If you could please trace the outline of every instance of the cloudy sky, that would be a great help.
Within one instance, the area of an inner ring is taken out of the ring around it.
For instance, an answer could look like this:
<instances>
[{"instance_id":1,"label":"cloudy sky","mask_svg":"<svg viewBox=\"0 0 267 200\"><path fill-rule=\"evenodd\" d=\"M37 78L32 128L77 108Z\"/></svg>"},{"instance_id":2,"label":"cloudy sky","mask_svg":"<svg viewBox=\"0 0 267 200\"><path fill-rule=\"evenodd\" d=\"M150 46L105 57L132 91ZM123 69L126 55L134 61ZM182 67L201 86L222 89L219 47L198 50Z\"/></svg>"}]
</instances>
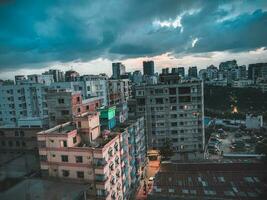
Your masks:
<instances>
[{"instance_id":1,"label":"cloudy sky","mask_svg":"<svg viewBox=\"0 0 267 200\"><path fill-rule=\"evenodd\" d=\"M0 8L0 78L11 78L16 74L40 73L47 69L58 68L63 70L74 69L82 74L97 73L111 73L111 61L121 61L126 64L128 71L142 69L142 60L154 59L158 71L163 67L189 66L194 65L202 68L212 64L218 65L222 61L236 59L239 64L247 64L255 62L267 62L267 0L234 0L228 1L186 0L98 0L94 1L84 0L1 0Z\"/></svg>"}]
</instances>

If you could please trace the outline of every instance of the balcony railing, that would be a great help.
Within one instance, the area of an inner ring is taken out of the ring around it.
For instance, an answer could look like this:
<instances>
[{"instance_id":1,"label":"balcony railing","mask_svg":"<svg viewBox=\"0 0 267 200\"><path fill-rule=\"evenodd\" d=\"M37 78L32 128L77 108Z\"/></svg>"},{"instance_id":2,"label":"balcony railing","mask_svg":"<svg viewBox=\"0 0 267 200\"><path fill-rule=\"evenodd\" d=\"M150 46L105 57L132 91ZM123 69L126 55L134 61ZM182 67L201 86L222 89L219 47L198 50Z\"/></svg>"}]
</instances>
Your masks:
<instances>
[{"instance_id":1,"label":"balcony railing","mask_svg":"<svg viewBox=\"0 0 267 200\"><path fill-rule=\"evenodd\" d=\"M93 161L94 167L101 167L102 168L106 166L107 165L107 161L104 159L94 159L94 163Z\"/></svg>"},{"instance_id":2,"label":"balcony railing","mask_svg":"<svg viewBox=\"0 0 267 200\"><path fill-rule=\"evenodd\" d=\"M108 177L104 175L95 175L95 180L96 182L105 183L108 179Z\"/></svg>"}]
</instances>

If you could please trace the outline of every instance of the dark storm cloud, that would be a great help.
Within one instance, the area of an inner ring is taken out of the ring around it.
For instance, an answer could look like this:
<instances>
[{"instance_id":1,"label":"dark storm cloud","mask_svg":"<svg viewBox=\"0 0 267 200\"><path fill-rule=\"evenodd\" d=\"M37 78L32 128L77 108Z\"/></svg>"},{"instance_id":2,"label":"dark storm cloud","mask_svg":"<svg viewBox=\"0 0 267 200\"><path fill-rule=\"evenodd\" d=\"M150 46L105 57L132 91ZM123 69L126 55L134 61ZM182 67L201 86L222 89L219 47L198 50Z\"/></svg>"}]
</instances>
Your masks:
<instances>
[{"instance_id":1,"label":"dark storm cloud","mask_svg":"<svg viewBox=\"0 0 267 200\"><path fill-rule=\"evenodd\" d=\"M233 51L243 51L267 46L267 22L266 1L213 1L145 0L105 0L89 1L85 0L77 1L49 0L29 0L19 1L19 0L0 2L0 69L4 70L18 68L22 65L43 63L56 61L65 62L76 60L86 61L100 57L113 59L120 58L157 55L162 53L171 52L178 54L197 53L228 50ZM155 26L155 21L162 22L166 21L173 22L177 16L181 17L181 26ZM197 38L198 40L192 48L192 42Z\"/></svg>"}]
</instances>

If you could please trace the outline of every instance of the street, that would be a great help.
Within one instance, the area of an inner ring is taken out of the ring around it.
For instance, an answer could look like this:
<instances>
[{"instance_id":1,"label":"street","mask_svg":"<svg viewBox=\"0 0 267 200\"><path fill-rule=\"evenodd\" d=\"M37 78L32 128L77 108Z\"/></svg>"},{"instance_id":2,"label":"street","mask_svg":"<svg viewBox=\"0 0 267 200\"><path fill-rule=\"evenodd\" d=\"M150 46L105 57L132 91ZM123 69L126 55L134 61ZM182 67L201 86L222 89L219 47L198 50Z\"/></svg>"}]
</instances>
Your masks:
<instances>
[{"instance_id":1,"label":"street","mask_svg":"<svg viewBox=\"0 0 267 200\"><path fill-rule=\"evenodd\" d=\"M143 200L147 199L147 194L152 190L153 186L153 181L149 181L150 176L151 177L154 177L157 172L158 172L160 165L159 159L155 161L149 161L146 171L146 175L147 175L144 180L142 180L140 185L141 185L137 193L136 200ZM147 186L146 188L146 192L144 195L144 182L145 182ZM148 184L151 184L150 188L149 186L148 188Z\"/></svg>"}]
</instances>

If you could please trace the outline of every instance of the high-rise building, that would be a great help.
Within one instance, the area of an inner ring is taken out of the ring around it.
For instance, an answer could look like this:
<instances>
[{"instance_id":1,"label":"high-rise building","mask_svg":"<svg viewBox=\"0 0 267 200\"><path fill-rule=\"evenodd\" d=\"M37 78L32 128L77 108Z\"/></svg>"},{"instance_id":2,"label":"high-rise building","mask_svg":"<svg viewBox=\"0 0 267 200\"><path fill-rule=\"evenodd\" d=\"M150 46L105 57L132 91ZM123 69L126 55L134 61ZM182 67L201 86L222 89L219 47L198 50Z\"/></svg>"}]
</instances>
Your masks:
<instances>
[{"instance_id":1,"label":"high-rise building","mask_svg":"<svg viewBox=\"0 0 267 200\"><path fill-rule=\"evenodd\" d=\"M219 66L219 70L223 71L227 71L238 66L237 63L237 61L236 60L233 60L229 61L221 62Z\"/></svg>"},{"instance_id":2,"label":"high-rise building","mask_svg":"<svg viewBox=\"0 0 267 200\"><path fill-rule=\"evenodd\" d=\"M7 125L16 127L23 124L30 126L33 125L37 127L42 127L47 125L48 121L48 113L45 95L47 91L47 87L43 84L37 83L30 83L26 81L22 84L14 85L2 85L0 92L0 125Z\"/></svg>"},{"instance_id":3,"label":"high-rise building","mask_svg":"<svg viewBox=\"0 0 267 200\"><path fill-rule=\"evenodd\" d=\"M27 81L31 83L40 83L48 86L52 84L54 81L53 75L49 75L31 74L33 75L28 75L27 77Z\"/></svg>"},{"instance_id":4,"label":"high-rise building","mask_svg":"<svg viewBox=\"0 0 267 200\"><path fill-rule=\"evenodd\" d=\"M68 70L70 71L66 71L65 74L65 81L69 82L72 81L76 81L80 75L79 74L79 73L73 70Z\"/></svg>"},{"instance_id":5,"label":"high-rise building","mask_svg":"<svg viewBox=\"0 0 267 200\"><path fill-rule=\"evenodd\" d=\"M108 99L107 86L108 88L107 81L107 77L102 75L86 75L79 77L76 81L64 82L56 82L52 84L51 83L51 88L58 89L70 89L75 92L80 91L83 99L87 99L93 97L100 97L101 99L101 105L105 105L104 106L108 105Z\"/></svg>"},{"instance_id":6,"label":"high-rise building","mask_svg":"<svg viewBox=\"0 0 267 200\"><path fill-rule=\"evenodd\" d=\"M86 192L88 199L112 199L125 200L129 198L133 191L132 188L134 188L140 183L146 161L144 133L144 118L139 118L120 125L114 132L107 131L100 132L99 113L85 113L75 118L74 121L59 125L50 129L37 133L41 170L42 176L56 177L60 179L68 179L74 181L78 181L87 184L88 188Z\"/></svg>"},{"instance_id":7,"label":"high-rise building","mask_svg":"<svg viewBox=\"0 0 267 200\"><path fill-rule=\"evenodd\" d=\"M160 83L155 85L147 85L137 86L135 95L136 101L136 116L145 116L145 123L148 146L151 149L156 148L158 149L164 145L167 140L171 140L174 149L176 153L173 159L194 159L203 157L204 143L204 126L203 122L204 116L203 82L199 80L189 81L182 81L177 74L169 74L167 69L163 69L163 72L160 76ZM131 108L134 105L130 104ZM134 109L130 108L128 109L132 110Z\"/></svg>"},{"instance_id":8,"label":"high-rise building","mask_svg":"<svg viewBox=\"0 0 267 200\"><path fill-rule=\"evenodd\" d=\"M143 61L143 74L149 76L153 76L154 74L154 61Z\"/></svg>"},{"instance_id":9,"label":"high-rise building","mask_svg":"<svg viewBox=\"0 0 267 200\"><path fill-rule=\"evenodd\" d=\"M50 70L43 73L43 75L53 75L54 81L55 82L61 82L65 81L64 72L61 71L56 69L50 69Z\"/></svg>"},{"instance_id":10,"label":"high-rise building","mask_svg":"<svg viewBox=\"0 0 267 200\"><path fill-rule=\"evenodd\" d=\"M137 70L138 71L134 71L132 76L132 80L133 84L138 85L140 85L142 83L143 79L143 77L141 71Z\"/></svg>"},{"instance_id":11,"label":"high-rise building","mask_svg":"<svg viewBox=\"0 0 267 200\"><path fill-rule=\"evenodd\" d=\"M131 83L129 79L109 79L108 82L108 97L109 105L113 105L124 102L127 102L128 100L131 96Z\"/></svg>"},{"instance_id":12,"label":"high-rise building","mask_svg":"<svg viewBox=\"0 0 267 200\"><path fill-rule=\"evenodd\" d=\"M70 90L62 89L56 89L52 90L50 89L47 93L46 97L48 109L49 121L49 127L53 127L59 124L65 123L72 120L75 116L82 114L86 112L91 112L96 111L99 106L100 108L100 97L94 97L87 99L82 99L81 93L79 92L74 92Z\"/></svg>"},{"instance_id":13,"label":"high-rise building","mask_svg":"<svg viewBox=\"0 0 267 200\"><path fill-rule=\"evenodd\" d=\"M198 76L198 74L197 67L195 66L191 67L189 67L188 72L188 77L191 78L197 78Z\"/></svg>"},{"instance_id":14,"label":"high-rise building","mask_svg":"<svg viewBox=\"0 0 267 200\"><path fill-rule=\"evenodd\" d=\"M185 68L183 67L178 67L178 72L179 76L184 77L185 77Z\"/></svg>"},{"instance_id":15,"label":"high-rise building","mask_svg":"<svg viewBox=\"0 0 267 200\"><path fill-rule=\"evenodd\" d=\"M267 80L267 63L256 63L254 64L249 64L248 71L248 78L252 80L256 83L256 82L258 79L261 80Z\"/></svg>"},{"instance_id":16,"label":"high-rise building","mask_svg":"<svg viewBox=\"0 0 267 200\"><path fill-rule=\"evenodd\" d=\"M200 70L199 71L199 78L204 81L208 79L207 73L207 69L202 69Z\"/></svg>"},{"instance_id":17,"label":"high-rise building","mask_svg":"<svg viewBox=\"0 0 267 200\"><path fill-rule=\"evenodd\" d=\"M15 84L19 84L19 83L27 80L25 76L26 75L16 75L15 78Z\"/></svg>"},{"instance_id":18,"label":"high-rise building","mask_svg":"<svg viewBox=\"0 0 267 200\"><path fill-rule=\"evenodd\" d=\"M120 79L122 74L123 75L124 75L126 71L124 70L126 70L124 65L122 63L118 62L116 63L112 63L112 78L115 79Z\"/></svg>"},{"instance_id":19,"label":"high-rise building","mask_svg":"<svg viewBox=\"0 0 267 200\"><path fill-rule=\"evenodd\" d=\"M218 68L213 65L209 65L211 66L207 67L206 71L207 73L207 77L209 80L213 80L218 78Z\"/></svg>"},{"instance_id":20,"label":"high-rise building","mask_svg":"<svg viewBox=\"0 0 267 200\"><path fill-rule=\"evenodd\" d=\"M42 128L33 126L34 127L0 127L0 152L20 154L23 152L31 152L36 153L36 149L38 148L37 143L37 137L36 133L42 130Z\"/></svg>"},{"instance_id":21,"label":"high-rise building","mask_svg":"<svg viewBox=\"0 0 267 200\"><path fill-rule=\"evenodd\" d=\"M243 79L241 80L247 79L247 73L246 66L244 65L240 66L238 66L238 79Z\"/></svg>"}]
</instances>

